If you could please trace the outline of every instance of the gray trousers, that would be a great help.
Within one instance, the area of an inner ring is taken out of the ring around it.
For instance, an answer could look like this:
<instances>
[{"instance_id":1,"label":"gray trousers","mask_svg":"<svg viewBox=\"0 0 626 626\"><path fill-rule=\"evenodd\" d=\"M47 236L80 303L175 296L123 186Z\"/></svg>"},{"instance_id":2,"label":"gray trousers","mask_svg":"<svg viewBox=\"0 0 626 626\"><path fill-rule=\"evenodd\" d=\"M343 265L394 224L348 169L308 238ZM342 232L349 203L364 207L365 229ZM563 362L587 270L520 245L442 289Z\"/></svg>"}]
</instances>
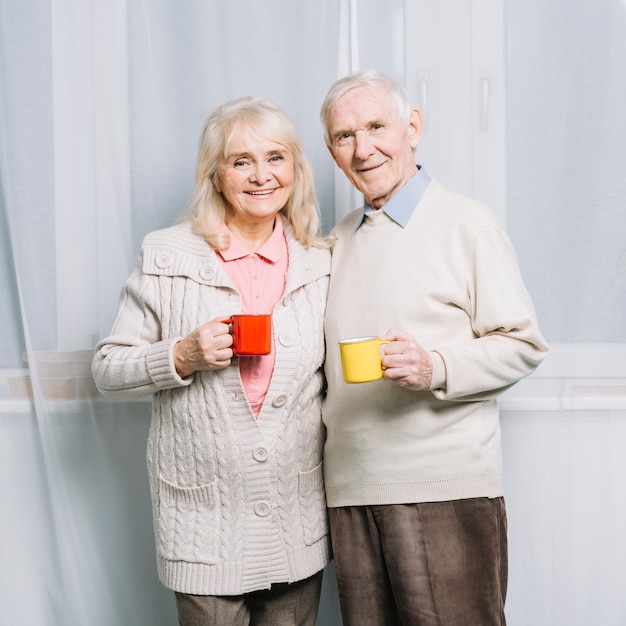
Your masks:
<instances>
[{"instance_id":1,"label":"gray trousers","mask_svg":"<svg viewBox=\"0 0 626 626\"><path fill-rule=\"evenodd\" d=\"M504 608L508 573L506 509L503 499L476 498L448 502L329 508L331 533L341 608L344 626L505 626Z\"/></svg>"},{"instance_id":2,"label":"gray trousers","mask_svg":"<svg viewBox=\"0 0 626 626\"><path fill-rule=\"evenodd\" d=\"M318 610L323 572L321 571L310 578L290 584L284 583L272 585L271 589L258 591L236 596L202 596L175 592L180 626L314 626Z\"/></svg>"}]
</instances>

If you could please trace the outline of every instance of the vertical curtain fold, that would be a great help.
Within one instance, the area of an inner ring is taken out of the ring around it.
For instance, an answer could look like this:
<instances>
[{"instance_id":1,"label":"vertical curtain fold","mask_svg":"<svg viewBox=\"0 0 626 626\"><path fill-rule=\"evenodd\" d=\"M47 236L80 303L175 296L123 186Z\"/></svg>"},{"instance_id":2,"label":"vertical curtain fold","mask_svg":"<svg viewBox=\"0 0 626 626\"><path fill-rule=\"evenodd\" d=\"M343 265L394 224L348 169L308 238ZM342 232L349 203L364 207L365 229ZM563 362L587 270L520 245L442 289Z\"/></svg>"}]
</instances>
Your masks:
<instances>
[{"instance_id":1,"label":"vertical curtain fold","mask_svg":"<svg viewBox=\"0 0 626 626\"><path fill-rule=\"evenodd\" d=\"M0 278L0 473L0 551L2 558L2 623L71 626L153 625L175 623L174 596L157 582L145 453L150 408L148 399L130 402L99 398L89 372L93 344L110 330L122 284L135 264L141 239L149 231L169 225L191 199L199 134L208 112L225 100L251 94L273 98L294 119L316 175L325 233L334 223L334 168L322 139L318 110L328 85L337 77L340 7L334 0L307 3L279 0L266 4L245 0L234 5L213 0L189 3L76 0L7 0L0 5L0 109L1 203L0 238L5 271ZM324 606L320 619L336 619L336 606Z\"/></svg>"}]
</instances>

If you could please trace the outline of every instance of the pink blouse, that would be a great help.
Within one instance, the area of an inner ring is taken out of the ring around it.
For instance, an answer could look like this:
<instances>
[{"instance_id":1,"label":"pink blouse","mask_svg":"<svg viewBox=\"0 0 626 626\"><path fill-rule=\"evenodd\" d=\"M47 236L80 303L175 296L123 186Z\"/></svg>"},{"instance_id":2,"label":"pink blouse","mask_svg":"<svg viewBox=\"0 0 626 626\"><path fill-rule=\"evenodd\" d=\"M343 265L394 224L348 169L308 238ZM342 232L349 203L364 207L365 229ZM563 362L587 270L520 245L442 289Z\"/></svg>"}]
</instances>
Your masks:
<instances>
[{"instance_id":1,"label":"pink blouse","mask_svg":"<svg viewBox=\"0 0 626 626\"><path fill-rule=\"evenodd\" d=\"M230 235L230 246L226 249L218 251L218 256L228 276L242 296L242 308L241 313L258 314L272 313L275 305L283 295L288 264L288 248L284 234L281 215L277 214L274 230L269 239L255 253L248 250L225 225L223 230ZM251 408L257 419L268 390L275 362L275 349L273 341L271 354L260 356L247 356L239 357L239 364L241 379Z\"/></svg>"}]
</instances>

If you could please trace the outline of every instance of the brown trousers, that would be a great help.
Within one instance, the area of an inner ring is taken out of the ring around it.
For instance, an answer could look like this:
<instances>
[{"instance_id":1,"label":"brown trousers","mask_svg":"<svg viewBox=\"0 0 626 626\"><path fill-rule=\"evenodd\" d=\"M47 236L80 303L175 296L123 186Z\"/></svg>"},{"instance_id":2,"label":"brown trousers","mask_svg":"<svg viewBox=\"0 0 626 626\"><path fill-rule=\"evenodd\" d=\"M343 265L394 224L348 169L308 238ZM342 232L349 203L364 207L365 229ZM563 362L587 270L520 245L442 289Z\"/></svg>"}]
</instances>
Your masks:
<instances>
[{"instance_id":1,"label":"brown trousers","mask_svg":"<svg viewBox=\"0 0 626 626\"><path fill-rule=\"evenodd\" d=\"M344 626L505 626L504 604L506 595L508 570L506 509L503 499L476 498L472 499L432 503L330 508L329 515L340 602Z\"/></svg>"},{"instance_id":2,"label":"brown trousers","mask_svg":"<svg viewBox=\"0 0 626 626\"><path fill-rule=\"evenodd\" d=\"M175 592L180 626L314 626L318 610L322 582L323 570L310 578L290 584L285 583L272 585L271 589L253 592L237 596L204 596Z\"/></svg>"}]
</instances>

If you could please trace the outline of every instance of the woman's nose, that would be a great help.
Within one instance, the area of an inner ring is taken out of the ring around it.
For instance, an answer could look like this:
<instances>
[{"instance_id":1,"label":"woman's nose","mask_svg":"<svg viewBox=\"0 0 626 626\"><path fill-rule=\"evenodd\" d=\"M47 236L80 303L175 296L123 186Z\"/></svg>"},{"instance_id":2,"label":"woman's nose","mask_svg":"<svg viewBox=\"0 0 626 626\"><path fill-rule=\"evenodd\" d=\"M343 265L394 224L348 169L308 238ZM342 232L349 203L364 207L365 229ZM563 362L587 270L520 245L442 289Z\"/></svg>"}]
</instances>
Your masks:
<instances>
[{"instance_id":1,"label":"woman's nose","mask_svg":"<svg viewBox=\"0 0 626 626\"><path fill-rule=\"evenodd\" d=\"M254 166L251 176L251 179L261 184L267 182L271 176L269 168L267 164L263 163L259 163Z\"/></svg>"}]
</instances>

